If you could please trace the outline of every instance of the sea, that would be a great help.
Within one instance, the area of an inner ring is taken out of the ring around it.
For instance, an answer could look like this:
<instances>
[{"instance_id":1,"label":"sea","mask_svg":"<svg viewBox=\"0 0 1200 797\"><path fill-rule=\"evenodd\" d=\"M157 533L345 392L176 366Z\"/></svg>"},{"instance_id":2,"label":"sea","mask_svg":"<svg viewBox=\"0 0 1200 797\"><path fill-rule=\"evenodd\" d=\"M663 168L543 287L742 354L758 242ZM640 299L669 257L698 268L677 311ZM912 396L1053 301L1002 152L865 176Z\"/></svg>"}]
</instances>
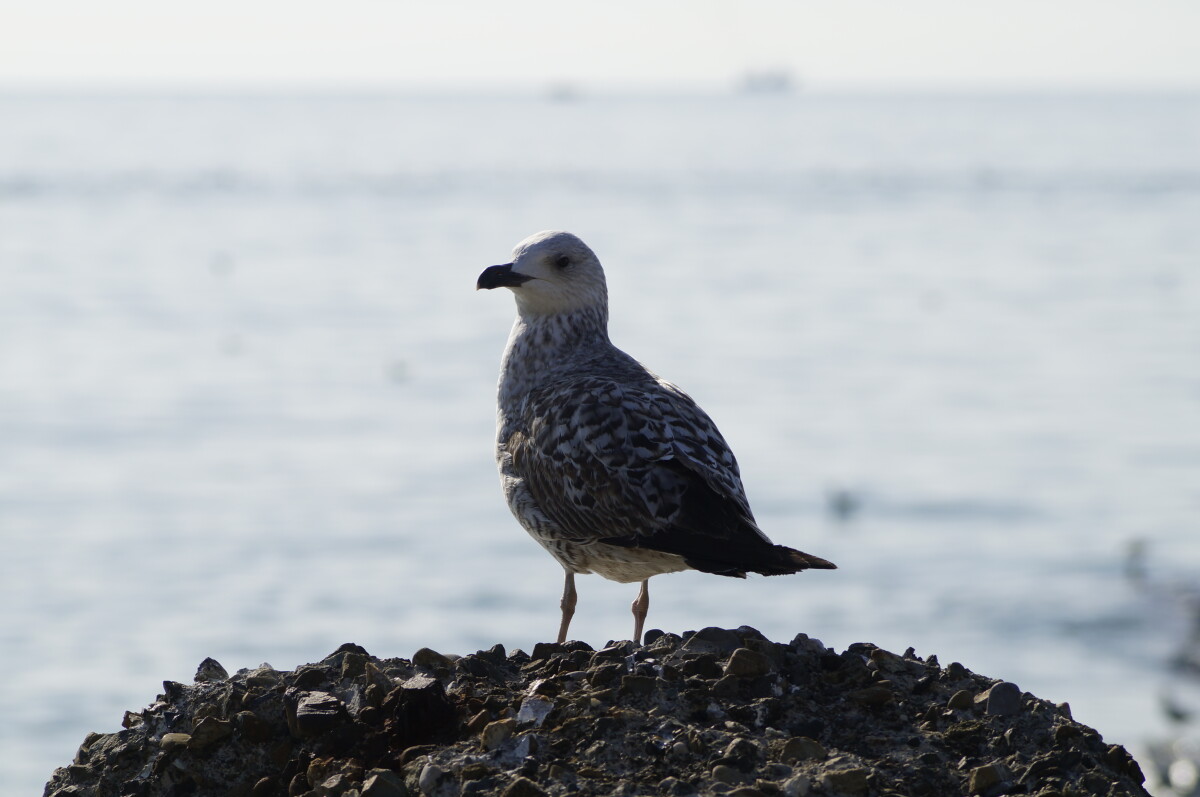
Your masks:
<instances>
[{"instance_id":1,"label":"sea","mask_svg":"<svg viewBox=\"0 0 1200 797\"><path fill-rule=\"evenodd\" d=\"M34 795L91 732L109 733L209 656L228 668L296 668L353 641L379 657L408 657L421 647L461 655L502 643L509 651L554 638L562 571L519 527L503 502L492 457L498 363L515 311L507 291L476 292L475 277L531 232L567 228L591 244L608 271L613 342L689 392L711 414L736 453L758 522L774 540L835 561L839 570L740 580L687 572L653 579L648 627L673 631L748 625L783 643L802 632L839 651L855 641L955 662L1055 702L1133 752L1154 779L1154 743L1196 750L1200 631L1200 93L272 92L8 92L0 93L0 795ZM583 576L571 635L596 647L631 636L635 587Z\"/></svg>"}]
</instances>

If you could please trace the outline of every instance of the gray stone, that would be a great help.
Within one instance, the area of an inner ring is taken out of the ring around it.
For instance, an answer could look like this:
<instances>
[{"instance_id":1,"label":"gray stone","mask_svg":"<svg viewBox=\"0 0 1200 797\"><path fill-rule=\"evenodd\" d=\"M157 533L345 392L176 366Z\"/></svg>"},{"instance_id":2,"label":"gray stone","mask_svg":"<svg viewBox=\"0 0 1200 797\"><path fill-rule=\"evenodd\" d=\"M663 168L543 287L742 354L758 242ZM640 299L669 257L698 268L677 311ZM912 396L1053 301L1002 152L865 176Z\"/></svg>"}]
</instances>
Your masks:
<instances>
[{"instance_id":1,"label":"gray stone","mask_svg":"<svg viewBox=\"0 0 1200 797\"><path fill-rule=\"evenodd\" d=\"M174 732L164 734L161 738L159 744L162 749L169 752L186 747L191 740L191 734Z\"/></svg>"},{"instance_id":2,"label":"gray stone","mask_svg":"<svg viewBox=\"0 0 1200 797\"><path fill-rule=\"evenodd\" d=\"M883 705L893 700L893 692L888 686L881 684L876 685L852 691L848 694L848 698L859 705L871 707Z\"/></svg>"},{"instance_id":3,"label":"gray stone","mask_svg":"<svg viewBox=\"0 0 1200 797\"><path fill-rule=\"evenodd\" d=\"M950 698L947 703L947 708L954 710L966 710L972 707L974 698L969 690L957 690Z\"/></svg>"},{"instance_id":4,"label":"gray stone","mask_svg":"<svg viewBox=\"0 0 1200 797\"><path fill-rule=\"evenodd\" d=\"M450 658L429 648L421 648L412 656L412 663L417 667L421 669L435 671L441 669L448 669L452 666L452 662Z\"/></svg>"},{"instance_id":5,"label":"gray stone","mask_svg":"<svg viewBox=\"0 0 1200 797\"><path fill-rule=\"evenodd\" d=\"M690 639L714 644L718 653L724 655L730 654L736 649L744 646L743 639L736 631L714 627L707 627L696 632Z\"/></svg>"},{"instance_id":6,"label":"gray stone","mask_svg":"<svg viewBox=\"0 0 1200 797\"><path fill-rule=\"evenodd\" d=\"M439 794L442 782L449 774L441 767L432 763L427 763L421 770L418 780L418 786L422 794L432 796Z\"/></svg>"},{"instance_id":7,"label":"gray stone","mask_svg":"<svg viewBox=\"0 0 1200 797\"><path fill-rule=\"evenodd\" d=\"M768 674L772 669L772 663L769 658L759 653L746 648L737 648L731 654L724 668L725 674L738 677L751 678Z\"/></svg>"},{"instance_id":8,"label":"gray stone","mask_svg":"<svg viewBox=\"0 0 1200 797\"><path fill-rule=\"evenodd\" d=\"M265 742L272 738L275 734L274 730L270 724L260 718L251 711L246 710L238 713L233 720L244 738L253 743L260 743Z\"/></svg>"},{"instance_id":9,"label":"gray stone","mask_svg":"<svg viewBox=\"0 0 1200 797\"><path fill-rule=\"evenodd\" d=\"M519 776L501 793L501 797L547 797L547 792L531 780L523 776Z\"/></svg>"},{"instance_id":10,"label":"gray stone","mask_svg":"<svg viewBox=\"0 0 1200 797\"><path fill-rule=\"evenodd\" d=\"M480 734L480 741L483 747L488 750L494 750L513 735L517 726L517 721L511 718L491 722L484 727Z\"/></svg>"},{"instance_id":11,"label":"gray stone","mask_svg":"<svg viewBox=\"0 0 1200 797\"><path fill-rule=\"evenodd\" d=\"M229 676L225 668L213 658L205 658L200 664L194 677L194 682L198 683L213 682L218 682L228 680Z\"/></svg>"},{"instance_id":12,"label":"gray stone","mask_svg":"<svg viewBox=\"0 0 1200 797\"><path fill-rule=\"evenodd\" d=\"M823 745L815 740L808 737L793 737L784 743L780 755L781 760L787 763L796 763L811 760L824 760L827 756L827 752Z\"/></svg>"},{"instance_id":13,"label":"gray stone","mask_svg":"<svg viewBox=\"0 0 1200 797\"><path fill-rule=\"evenodd\" d=\"M1001 782L1004 778L1004 771L999 765L993 763L975 767L970 773L968 781L968 790L970 794L981 794Z\"/></svg>"},{"instance_id":14,"label":"gray stone","mask_svg":"<svg viewBox=\"0 0 1200 797\"><path fill-rule=\"evenodd\" d=\"M187 744L188 749L198 751L207 749L230 737L233 733L233 723L227 720L219 720L213 717L207 717L198 723L193 729L190 739Z\"/></svg>"},{"instance_id":15,"label":"gray stone","mask_svg":"<svg viewBox=\"0 0 1200 797\"><path fill-rule=\"evenodd\" d=\"M784 782L782 787L785 797L805 797L811 792L811 781L807 776L801 775L797 775Z\"/></svg>"},{"instance_id":16,"label":"gray stone","mask_svg":"<svg viewBox=\"0 0 1200 797\"><path fill-rule=\"evenodd\" d=\"M847 769L829 770L821 774L821 783L828 790L853 795L866 794L870 788L868 780L869 770L861 767Z\"/></svg>"},{"instance_id":17,"label":"gray stone","mask_svg":"<svg viewBox=\"0 0 1200 797\"><path fill-rule=\"evenodd\" d=\"M655 684L654 677L634 675L626 675L621 678L620 694L628 696L646 696L653 692Z\"/></svg>"},{"instance_id":18,"label":"gray stone","mask_svg":"<svg viewBox=\"0 0 1200 797\"><path fill-rule=\"evenodd\" d=\"M528 697L523 700L516 719L519 724L531 724L540 727L554 707L554 701L544 697L535 695Z\"/></svg>"},{"instance_id":19,"label":"gray stone","mask_svg":"<svg viewBox=\"0 0 1200 797\"><path fill-rule=\"evenodd\" d=\"M367 771L363 784L362 797L410 797L410 794L404 783L403 778L398 774L390 770L382 769L375 769Z\"/></svg>"},{"instance_id":20,"label":"gray stone","mask_svg":"<svg viewBox=\"0 0 1200 797\"><path fill-rule=\"evenodd\" d=\"M310 737L322 734L346 718L346 712L340 700L330 693L314 691L301 698L296 708L295 717L297 732L303 737Z\"/></svg>"},{"instance_id":21,"label":"gray stone","mask_svg":"<svg viewBox=\"0 0 1200 797\"><path fill-rule=\"evenodd\" d=\"M347 652L342 659L342 665L340 674L342 678L354 678L364 674L367 658L362 654L354 652Z\"/></svg>"},{"instance_id":22,"label":"gray stone","mask_svg":"<svg viewBox=\"0 0 1200 797\"><path fill-rule=\"evenodd\" d=\"M733 767L726 764L717 764L712 769L710 774L713 779L719 782L730 784L738 784L744 782L745 778L740 771Z\"/></svg>"},{"instance_id":23,"label":"gray stone","mask_svg":"<svg viewBox=\"0 0 1200 797\"><path fill-rule=\"evenodd\" d=\"M1001 682L992 686L987 693L987 703L986 714L1005 716L1018 713L1021 708L1021 690L1015 684L1008 682Z\"/></svg>"}]
</instances>

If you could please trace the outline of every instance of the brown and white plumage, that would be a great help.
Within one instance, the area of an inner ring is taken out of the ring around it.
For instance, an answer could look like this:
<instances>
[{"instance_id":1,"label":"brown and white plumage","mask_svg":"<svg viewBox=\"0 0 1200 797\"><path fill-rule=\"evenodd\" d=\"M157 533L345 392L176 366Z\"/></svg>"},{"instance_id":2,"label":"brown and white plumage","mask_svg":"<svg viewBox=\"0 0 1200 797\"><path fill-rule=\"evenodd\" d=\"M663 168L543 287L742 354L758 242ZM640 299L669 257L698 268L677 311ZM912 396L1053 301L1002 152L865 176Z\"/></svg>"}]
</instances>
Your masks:
<instances>
[{"instance_id":1,"label":"brown and white plumage","mask_svg":"<svg viewBox=\"0 0 1200 797\"><path fill-rule=\"evenodd\" d=\"M609 342L607 295L603 269L591 249L569 232L546 231L529 237L515 247L512 263L490 267L480 275L476 288L509 287L517 298L518 314L504 354L499 385L496 456L506 500L521 525L558 560L566 572L559 640L564 642L575 603L574 573L595 573L619 582L642 582L635 604L635 641L639 641L648 604L647 580L654 575L690 569L734 577L787 574L810 568L833 569L832 562L772 543L754 522L734 455L707 414L684 391L657 376Z\"/></svg>"}]
</instances>

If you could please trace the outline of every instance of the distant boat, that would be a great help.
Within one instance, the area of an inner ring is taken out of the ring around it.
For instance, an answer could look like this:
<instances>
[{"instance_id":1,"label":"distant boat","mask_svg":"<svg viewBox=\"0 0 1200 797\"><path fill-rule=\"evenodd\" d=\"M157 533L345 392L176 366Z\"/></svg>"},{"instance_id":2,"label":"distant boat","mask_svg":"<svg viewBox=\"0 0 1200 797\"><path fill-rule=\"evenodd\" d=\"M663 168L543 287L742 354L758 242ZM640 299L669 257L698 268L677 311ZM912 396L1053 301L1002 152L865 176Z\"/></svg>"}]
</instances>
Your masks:
<instances>
[{"instance_id":1,"label":"distant boat","mask_svg":"<svg viewBox=\"0 0 1200 797\"><path fill-rule=\"evenodd\" d=\"M577 86L569 83L556 83L548 87L546 94L547 99L556 102L571 102L580 99L580 92Z\"/></svg>"},{"instance_id":2,"label":"distant boat","mask_svg":"<svg viewBox=\"0 0 1200 797\"><path fill-rule=\"evenodd\" d=\"M795 83L791 73L785 70L765 70L744 73L738 80L737 89L739 93L750 94L782 94L791 93L795 87Z\"/></svg>"}]
</instances>

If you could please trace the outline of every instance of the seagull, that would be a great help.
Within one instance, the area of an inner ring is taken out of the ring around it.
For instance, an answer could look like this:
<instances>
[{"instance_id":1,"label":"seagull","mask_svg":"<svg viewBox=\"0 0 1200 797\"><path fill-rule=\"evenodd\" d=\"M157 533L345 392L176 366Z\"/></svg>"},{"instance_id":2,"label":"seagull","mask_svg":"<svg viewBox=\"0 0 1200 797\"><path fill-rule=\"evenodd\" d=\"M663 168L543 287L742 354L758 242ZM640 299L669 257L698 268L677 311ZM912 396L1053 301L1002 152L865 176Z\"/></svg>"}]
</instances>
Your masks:
<instances>
[{"instance_id":1,"label":"seagull","mask_svg":"<svg viewBox=\"0 0 1200 797\"><path fill-rule=\"evenodd\" d=\"M649 604L648 581L652 576L691 569L731 577L790 574L807 569L836 569L828 560L771 542L753 518L734 455L711 419L685 391L656 375L609 341L606 275L594 252L573 233L545 230L521 241L513 250L511 262L486 268L478 277L476 289L509 288L514 294L518 313L503 355L498 388L496 460L505 499L519 523L566 570L557 643L564 643L577 601L574 575L592 573L622 583L641 582L633 607L635 643L640 643Z\"/></svg>"}]
</instances>

